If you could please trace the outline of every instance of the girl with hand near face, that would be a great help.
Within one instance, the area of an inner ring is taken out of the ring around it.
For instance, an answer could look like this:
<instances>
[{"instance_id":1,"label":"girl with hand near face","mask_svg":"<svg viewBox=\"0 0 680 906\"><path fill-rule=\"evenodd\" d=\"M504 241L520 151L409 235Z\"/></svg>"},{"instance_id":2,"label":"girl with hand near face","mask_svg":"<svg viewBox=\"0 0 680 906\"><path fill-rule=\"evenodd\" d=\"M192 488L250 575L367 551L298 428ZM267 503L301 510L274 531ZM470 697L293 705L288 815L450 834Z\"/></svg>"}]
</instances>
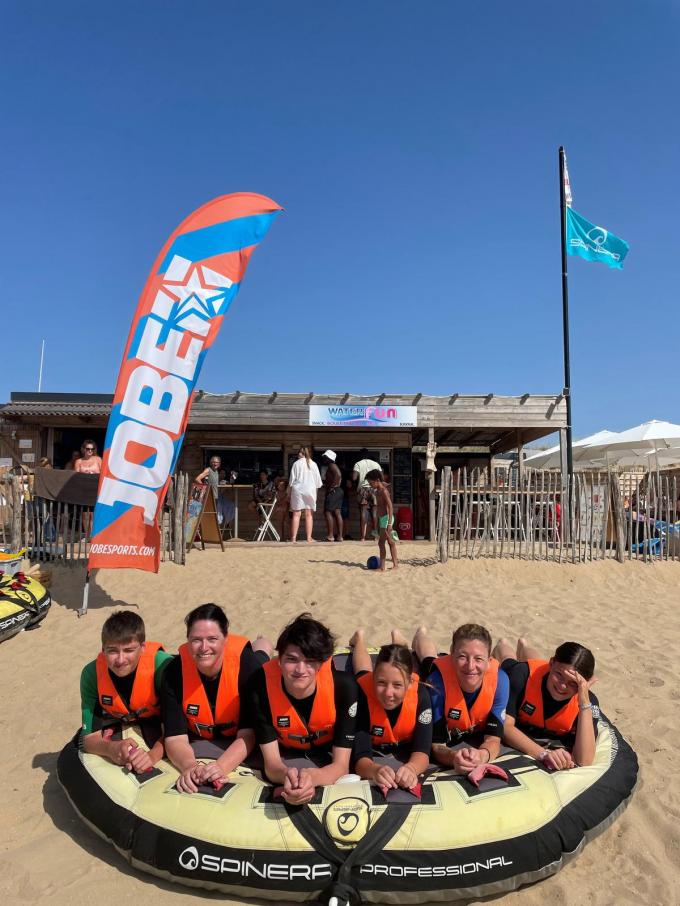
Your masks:
<instances>
[{"instance_id":1,"label":"girl with hand near face","mask_svg":"<svg viewBox=\"0 0 680 906\"><path fill-rule=\"evenodd\" d=\"M305 612L286 627L275 644L279 655L251 678L246 694L248 720L253 729L264 760L264 773L272 784L283 785L282 796L290 804L299 805L312 801L317 786L331 784L349 772L350 758L355 736L357 705L357 686L350 674L336 672L332 664L334 640L329 629Z\"/></svg>"},{"instance_id":2,"label":"girl with hand near face","mask_svg":"<svg viewBox=\"0 0 680 906\"><path fill-rule=\"evenodd\" d=\"M427 768L432 741L432 709L429 693L424 685L419 685L419 677L412 672L412 654L402 635L397 630L392 630L392 644L381 646L374 667L367 648L363 629L357 629L350 640L353 668L360 689L356 741L354 749L355 770L362 778L372 780L386 793L391 789L412 789L417 785L420 774ZM394 758L399 764L389 763Z\"/></svg>"},{"instance_id":3,"label":"girl with hand near face","mask_svg":"<svg viewBox=\"0 0 680 906\"><path fill-rule=\"evenodd\" d=\"M413 640L413 648L421 664L420 675L429 682L433 711L433 757L440 764L454 769L457 773L468 774L477 766L491 762L499 756L509 689L508 678L491 655L491 637L487 629L477 624L463 624L453 634L449 655L437 657L437 650L425 627L420 627Z\"/></svg>"},{"instance_id":4,"label":"girl with hand near face","mask_svg":"<svg viewBox=\"0 0 680 906\"><path fill-rule=\"evenodd\" d=\"M541 659L539 653L528 645L524 639L519 639L515 652L506 639L501 639L494 650L503 670L508 673L510 680L510 692L504 731L504 741L510 746L541 761L552 771L590 765L594 762L599 711L598 700L589 689L596 681L594 674L595 662L591 651L576 642L565 642L559 646L549 661ZM558 748L547 748L535 739L549 743L554 741L560 744Z\"/></svg>"},{"instance_id":5,"label":"girl with hand near face","mask_svg":"<svg viewBox=\"0 0 680 906\"><path fill-rule=\"evenodd\" d=\"M211 603L196 608L186 616L187 640L179 649L179 655L166 669L163 682L162 713L167 755L180 773L176 786L180 792L195 793L201 784L219 785L225 782L229 773L245 759L254 746L254 734L242 721L241 698L247 679L269 659L271 644L265 639L257 639L255 652L247 638L229 633L229 622L222 608ZM198 762L191 745L200 739L213 741L223 753L209 764Z\"/></svg>"}]
</instances>

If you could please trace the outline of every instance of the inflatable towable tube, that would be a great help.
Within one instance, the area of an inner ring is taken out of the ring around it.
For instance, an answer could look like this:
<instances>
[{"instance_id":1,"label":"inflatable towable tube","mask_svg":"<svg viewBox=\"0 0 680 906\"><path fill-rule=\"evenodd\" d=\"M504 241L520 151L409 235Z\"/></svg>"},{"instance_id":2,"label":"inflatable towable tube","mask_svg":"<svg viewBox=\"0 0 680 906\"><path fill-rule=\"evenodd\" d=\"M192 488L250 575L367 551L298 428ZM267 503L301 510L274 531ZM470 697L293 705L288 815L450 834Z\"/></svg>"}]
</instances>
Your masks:
<instances>
[{"instance_id":1,"label":"inflatable towable tube","mask_svg":"<svg viewBox=\"0 0 680 906\"><path fill-rule=\"evenodd\" d=\"M136 776L99 757L82 753L73 741L64 748L58 761L58 779L82 819L123 853L133 866L169 880L237 895L284 900L336 899L338 903L419 903L425 900L446 901L499 894L554 874L594 836L608 826L626 806L637 780L637 757L615 728L603 716L600 721L594 765L551 774L534 760L510 750L497 761L509 774L508 783L485 777L476 789L467 779L436 768L424 779L420 801L402 791L400 802L387 802L378 788L364 781L320 787L313 803L295 809L273 798L273 790L256 771L240 766L218 792L208 786L191 796L178 794L174 787L179 772L163 759L150 774ZM124 730L144 745L136 728Z\"/></svg>"},{"instance_id":2,"label":"inflatable towable tube","mask_svg":"<svg viewBox=\"0 0 680 906\"><path fill-rule=\"evenodd\" d=\"M39 582L21 572L12 575L0 574L0 642L7 640L24 629L29 629L33 628L44 619L51 605L51 596Z\"/></svg>"}]
</instances>

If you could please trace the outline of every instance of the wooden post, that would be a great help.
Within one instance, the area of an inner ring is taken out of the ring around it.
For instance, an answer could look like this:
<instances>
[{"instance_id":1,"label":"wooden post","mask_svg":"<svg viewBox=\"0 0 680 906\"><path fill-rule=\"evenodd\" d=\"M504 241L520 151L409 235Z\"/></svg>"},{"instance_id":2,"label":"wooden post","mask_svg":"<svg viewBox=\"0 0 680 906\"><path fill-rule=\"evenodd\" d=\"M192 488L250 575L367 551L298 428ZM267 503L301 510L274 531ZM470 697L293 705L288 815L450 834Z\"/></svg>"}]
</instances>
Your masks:
<instances>
[{"instance_id":1,"label":"wooden post","mask_svg":"<svg viewBox=\"0 0 680 906\"><path fill-rule=\"evenodd\" d=\"M614 526L616 541L616 559L620 562L624 562L625 556L625 541L623 505L621 497L618 474L612 472L610 475L610 495L611 509Z\"/></svg>"},{"instance_id":2,"label":"wooden post","mask_svg":"<svg viewBox=\"0 0 680 906\"><path fill-rule=\"evenodd\" d=\"M523 486L524 471L523 454L523 441L521 429L516 429L517 464L518 466L518 484L521 489Z\"/></svg>"},{"instance_id":3,"label":"wooden post","mask_svg":"<svg viewBox=\"0 0 680 906\"><path fill-rule=\"evenodd\" d=\"M428 486L429 508L429 537L430 541L435 541L436 517L436 472L428 472ZM434 444L435 435L434 428L428 428L428 442Z\"/></svg>"},{"instance_id":4,"label":"wooden post","mask_svg":"<svg viewBox=\"0 0 680 906\"><path fill-rule=\"evenodd\" d=\"M176 471L174 477L174 498L173 521L173 554L175 564L182 564L182 554L183 534L182 527L184 519L184 512L185 506L183 473Z\"/></svg>"},{"instance_id":5,"label":"wooden post","mask_svg":"<svg viewBox=\"0 0 680 906\"><path fill-rule=\"evenodd\" d=\"M570 511L568 498L570 485L569 478L567 447L567 433L565 428L559 430L560 438L560 457L561 479L561 528L565 541L569 542L571 528L569 519Z\"/></svg>"},{"instance_id":6,"label":"wooden post","mask_svg":"<svg viewBox=\"0 0 680 906\"><path fill-rule=\"evenodd\" d=\"M12 502L11 544L11 548L13 552L21 550L22 518L21 491L21 479L16 475L11 478Z\"/></svg>"},{"instance_id":7,"label":"wooden post","mask_svg":"<svg viewBox=\"0 0 680 906\"><path fill-rule=\"evenodd\" d=\"M181 511L182 515L181 524L181 554L180 561L181 565L185 565L187 552L186 535L186 522L184 516L187 507L187 503L189 483L189 478L188 473L184 472L181 475Z\"/></svg>"},{"instance_id":8,"label":"wooden post","mask_svg":"<svg viewBox=\"0 0 680 906\"><path fill-rule=\"evenodd\" d=\"M446 475L442 474L440 489L439 512L439 529L437 541L438 547L438 555L440 562L446 562L448 555L448 551L445 539L446 528L445 505Z\"/></svg>"},{"instance_id":9,"label":"wooden post","mask_svg":"<svg viewBox=\"0 0 680 906\"><path fill-rule=\"evenodd\" d=\"M448 561L450 539L452 492L451 467L445 467L443 471L441 484L440 505L442 508L441 533L439 549L439 553L440 561L444 563Z\"/></svg>"}]
</instances>

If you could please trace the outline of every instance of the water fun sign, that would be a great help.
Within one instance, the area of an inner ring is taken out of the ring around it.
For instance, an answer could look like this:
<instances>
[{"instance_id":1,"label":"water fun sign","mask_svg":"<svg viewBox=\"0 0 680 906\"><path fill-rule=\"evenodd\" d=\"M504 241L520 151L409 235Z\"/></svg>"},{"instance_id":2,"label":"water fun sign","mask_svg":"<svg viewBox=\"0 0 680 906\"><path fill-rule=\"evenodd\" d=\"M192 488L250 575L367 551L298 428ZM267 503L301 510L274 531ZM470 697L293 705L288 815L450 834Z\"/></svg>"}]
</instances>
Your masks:
<instances>
[{"instance_id":1,"label":"water fun sign","mask_svg":"<svg viewBox=\"0 0 680 906\"><path fill-rule=\"evenodd\" d=\"M417 426L417 406L361 405L341 405L333 406L309 405L309 425L316 427L363 427L382 428L405 427L412 428Z\"/></svg>"},{"instance_id":2,"label":"water fun sign","mask_svg":"<svg viewBox=\"0 0 680 906\"><path fill-rule=\"evenodd\" d=\"M158 572L160 552L159 515L182 444L194 392L204 359L240 286L252 253L282 208L265 196L247 192L219 197L193 212L172 234L158 256L145 285L130 330L108 423L87 569L129 567Z\"/></svg>"}]
</instances>

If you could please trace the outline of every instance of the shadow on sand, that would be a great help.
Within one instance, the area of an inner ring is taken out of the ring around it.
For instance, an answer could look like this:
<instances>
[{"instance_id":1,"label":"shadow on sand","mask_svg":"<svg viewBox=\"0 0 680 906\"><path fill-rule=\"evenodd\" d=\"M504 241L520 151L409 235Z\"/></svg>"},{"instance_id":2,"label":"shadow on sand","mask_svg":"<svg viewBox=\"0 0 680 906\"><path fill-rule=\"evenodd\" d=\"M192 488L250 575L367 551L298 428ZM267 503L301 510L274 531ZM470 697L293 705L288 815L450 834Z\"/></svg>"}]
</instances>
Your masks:
<instances>
[{"instance_id":1,"label":"shadow on sand","mask_svg":"<svg viewBox=\"0 0 680 906\"><path fill-rule=\"evenodd\" d=\"M172 883L133 868L117 850L82 822L58 782L56 767L59 753L37 753L33 758L31 767L45 771L47 778L43 786L43 804L45 812L51 819L57 830L68 835L75 842L89 855L106 863L126 875L133 877L143 884L161 891L185 892L192 897L215 901L216 895L214 891ZM266 901L258 899L239 896L241 902L255 906L266 906Z\"/></svg>"},{"instance_id":2,"label":"shadow on sand","mask_svg":"<svg viewBox=\"0 0 680 906\"><path fill-rule=\"evenodd\" d=\"M85 585L86 571L84 566L72 567L57 565L51 565L52 579L50 590L54 604L74 612L78 611L82 605L83 590ZM96 572L90 577L88 609L93 610L108 608L122 607L126 609L135 609L138 605L114 598L97 584Z\"/></svg>"},{"instance_id":3,"label":"shadow on sand","mask_svg":"<svg viewBox=\"0 0 680 906\"><path fill-rule=\"evenodd\" d=\"M324 560L309 559L308 563L320 563L337 565L369 571L365 563L343 560L330 560L322 559Z\"/></svg>"},{"instance_id":4,"label":"shadow on sand","mask_svg":"<svg viewBox=\"0 0 680 906\"><path fill-rule=\"evenodd\" d=\"M323 559L309 559L308 562L338 565L353 568L357 568L369 572L375 571L369 570L365 563L354 561L334 559L333 560ZM417 567L428 567L436 565L439 561L433 557L413 557L404 559L399 558L399 565L405 565ZM386 571L390 571L390 565Z\"/></svg>"}]
</instances>

